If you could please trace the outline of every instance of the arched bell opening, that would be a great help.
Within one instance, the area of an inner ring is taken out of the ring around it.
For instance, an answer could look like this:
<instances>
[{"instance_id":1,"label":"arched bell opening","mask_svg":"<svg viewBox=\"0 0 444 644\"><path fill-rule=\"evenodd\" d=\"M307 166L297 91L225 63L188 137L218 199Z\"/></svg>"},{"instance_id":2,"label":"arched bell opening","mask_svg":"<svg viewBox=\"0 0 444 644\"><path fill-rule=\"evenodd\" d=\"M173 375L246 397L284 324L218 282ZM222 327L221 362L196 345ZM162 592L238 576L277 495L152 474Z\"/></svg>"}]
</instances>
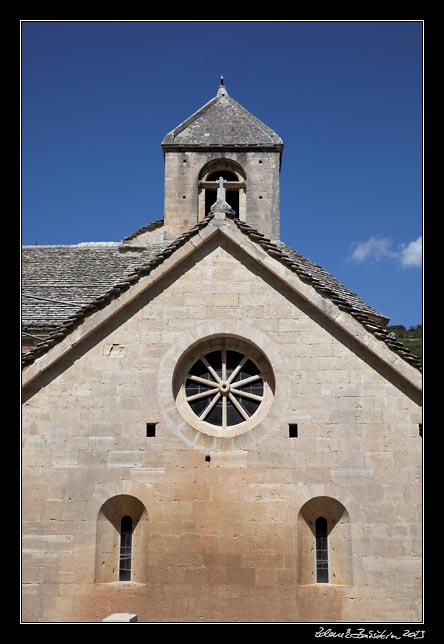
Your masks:
<instances>
[{"instance_id":1,"label":"arched bell opening","mask_svg":"<svg viewBox=\"0 0 444 644\"><path fill-rule=\"evenodd\" d=\"M210 212L211 207L216 201L218 182L221 176L225 181L224 186L226 193L226 201L231 207L234 215L245 221L246 219L246 180L245 173L240 165L228 159L216 159L206 164L202 169L199 175L198 189L199 195L198 206L199 210L198 215L200 221Z\"/></svg>"}]
</instances>

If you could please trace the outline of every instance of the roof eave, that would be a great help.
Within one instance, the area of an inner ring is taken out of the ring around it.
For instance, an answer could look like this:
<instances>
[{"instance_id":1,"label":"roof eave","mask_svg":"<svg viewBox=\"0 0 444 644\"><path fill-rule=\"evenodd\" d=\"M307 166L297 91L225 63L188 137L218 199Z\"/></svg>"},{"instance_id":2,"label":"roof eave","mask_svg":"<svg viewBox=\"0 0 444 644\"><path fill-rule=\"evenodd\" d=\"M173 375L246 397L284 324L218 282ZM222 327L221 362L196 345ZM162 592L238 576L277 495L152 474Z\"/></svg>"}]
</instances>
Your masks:
<instances>
[{"instance_id":1,"label":"roof eave","mask_svg":"<svg viewBox=\"0 0 444 644\"><path fill-rule=\"evenodd\" d=\"M182 151L209 151L242 150L249 149L257 151L265 151L278 152L282 153L284 146L282 142L280 143L274 143L266 144L260 143L256 144L248 143L226 144L221 144L221 143L201 145L202 144L162 143L162 148L164 152L181 150Z\"/></svg>"},{"instance_id":2,"label":"roof eave","mask_svg":"<svg viewBox=\"0 0 444 644\"><path fill-rule=\"evenodd\" d=\"M208 226L213 217L210 216L179 237L147 264L135 271L134 278L112 289L108 293L92 302L74 315L75 319L69 320L34 349L24 356L24 386L32 381L43 371L59 359L65 351L69 351L96 328L118 312L119 308L125 306L187 256L204 241L219 231L243 248L252 258L257 260L314 306L326 317L346 331L360 344L380 359L390 368L405 378L417 389L421 389L420 361L400 343L390 339L386 330L371 321L367 315L354 310L340 298L326 295L325 288L319 288L293 265L291 261L269 240L246 224L234 218L235 227L222 230L219 223Z\"/></svg>"}]
</instances>

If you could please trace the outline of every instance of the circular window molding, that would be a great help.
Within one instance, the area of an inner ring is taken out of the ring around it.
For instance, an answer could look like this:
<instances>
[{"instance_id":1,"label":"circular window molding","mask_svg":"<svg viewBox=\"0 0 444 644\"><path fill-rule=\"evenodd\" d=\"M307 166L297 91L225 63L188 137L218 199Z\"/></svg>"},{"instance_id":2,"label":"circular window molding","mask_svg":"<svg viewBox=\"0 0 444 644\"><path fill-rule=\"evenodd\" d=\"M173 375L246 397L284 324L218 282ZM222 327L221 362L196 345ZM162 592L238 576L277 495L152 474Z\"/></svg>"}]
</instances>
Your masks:
<instances>
[{"instance_id":1,"label":"circular window molding","mask_svg":"<svg viewBox=\"0 0 444 644\"><path fill-rule=\"evenodd\" d=\"M233 337L214 337L203 340L184 353L178 363L174 376L174 394L178 410L186 422L199 431L214 437L230 437L242 434L252 429L264 418L273 403L275 387L275 381L272 368L266 356L249 342Z\"/></svg>"}]
</instances>

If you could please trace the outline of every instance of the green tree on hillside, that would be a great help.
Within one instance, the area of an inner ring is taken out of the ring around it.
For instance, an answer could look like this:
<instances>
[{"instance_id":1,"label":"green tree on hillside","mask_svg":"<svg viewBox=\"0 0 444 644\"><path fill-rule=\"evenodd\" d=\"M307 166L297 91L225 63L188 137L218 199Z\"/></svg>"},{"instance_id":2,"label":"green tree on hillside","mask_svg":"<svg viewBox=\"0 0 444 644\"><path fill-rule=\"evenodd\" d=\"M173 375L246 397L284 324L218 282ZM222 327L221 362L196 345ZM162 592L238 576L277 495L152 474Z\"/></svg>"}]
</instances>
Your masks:
<instances>
[{"instance_id":1,"label":"green tree on hillside","mask_svg":"<svg viewBox=\"0 0 444 644\"><path fill-rule=\"evenodd\" d=\"M386 326L387 330L395 335L397 340L401 342L417 356L422 359L423 355L422 338L422 324L410 326L407 330L404 325L396 325Z\"/></svg>"}]
</instances>

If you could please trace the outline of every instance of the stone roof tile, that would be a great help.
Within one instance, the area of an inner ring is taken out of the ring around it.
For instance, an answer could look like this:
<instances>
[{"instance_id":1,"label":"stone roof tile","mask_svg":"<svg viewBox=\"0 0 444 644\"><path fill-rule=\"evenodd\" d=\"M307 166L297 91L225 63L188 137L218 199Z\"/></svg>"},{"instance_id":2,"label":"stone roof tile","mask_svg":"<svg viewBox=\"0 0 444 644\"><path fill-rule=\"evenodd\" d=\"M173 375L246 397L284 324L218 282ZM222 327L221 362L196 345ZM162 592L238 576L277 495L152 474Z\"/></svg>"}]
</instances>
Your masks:
<instances>
[{"instance_id":1,"label":"stone roof tile","mask_svg":"<svg viewBox=\"0 0 444 644\"><path fill-rule=\"evenodd\" d=\"M304 272L310 277L312 281L319 280L318 288L324 287L331 293L344 299L347 304L357 311L361 311L385 326L389 320L388 318L364 302L359 296L348 289L320 266L305 257L295 250L287 246L281 241L275 243L277 248L297 266L300 272Z\"/></svg>"},{"instance_id":2,"label":"stone roof tile","mask_svg":"<svg viewBox=\"0 0 444 644\"><path fill-rule=\"evenodd\" d=\"M24 329L46 328L50 335L22 356L23 366L27 366L57 343L94 311L101 309L142 277L146 275L187 242L211 221L214 215L209 215L202 221L178 237L168 245L154 245L124 253L129 247L74 247L66 246L44 247L24 247L23 252L23 294L46 297L59 302L49 302L25 297L23 308ZM323 269L281 242L273 242L238 218L227 215L252 242L259 245L272 257L284 265L325 297L352 316L377 338L382 341L393 351L418 370L422 370L422 361L399 342L393 339L385 328L388 319L366 304Z\"/></svg>"},{"instance_id":3,"label":"stone roof tile","mask_svg":"<svg viewBox=\"0 0 444 644\"><path fill-rule=\"evenodd\" d=\"M166 246L158 244L135 250L131 247L109 246L38 246L22 247L22 323L24 331L41 329L48 330L55 329L65 320L93 301L109 292L118 282L128 280L134 273L135 269L156 256Z\"/></svg>"},{"instance_id":4,"label":"stone roof tile","mask_svg":"<svg viewBox=\"0 0 444 644\"><path fill-rule=\"evenodd\" d=\"M166 135L162 142L163 149L182 147L186 148L195 147L270 147L283 150L283 141L275 132L228 95L225 89L221 87L217 95L183 122Z\"/></svg>"}]
</instances>

